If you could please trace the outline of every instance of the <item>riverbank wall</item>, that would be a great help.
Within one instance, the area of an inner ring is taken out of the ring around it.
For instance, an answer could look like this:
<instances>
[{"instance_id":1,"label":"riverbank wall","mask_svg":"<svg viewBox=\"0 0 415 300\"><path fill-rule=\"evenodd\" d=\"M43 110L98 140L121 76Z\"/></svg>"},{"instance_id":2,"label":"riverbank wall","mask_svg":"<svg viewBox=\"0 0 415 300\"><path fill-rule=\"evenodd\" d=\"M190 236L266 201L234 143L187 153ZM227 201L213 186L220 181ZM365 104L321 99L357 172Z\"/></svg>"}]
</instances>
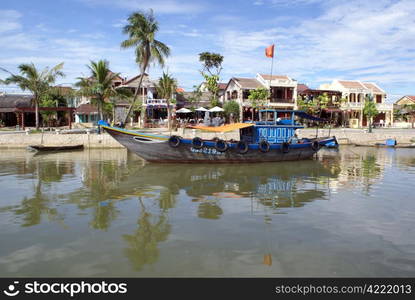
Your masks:
<instances>
[{"instance_id":1,"label":"riverbank wall","mask_svg":"<svg viewBox=\"0 0 415 300\"><path fill-rule=\"evenodd\" d=\"M301 129L297 130L298 136L301 138L313 138L317 136L321 137L328 136L335 136L339 143L340 144L365 144L369 145L377 143L381 143L386 141L386 139L396 139L398 144L404 144L413 143L415 140L415 130L411 129L374 129L372 133L369 133L367 129L353 129L345 128L343 129L318 129L318 133L316 129Z\"/></svg>"},{"instance_id":2,"label":"riverbank wall","mask_svg":"<svg viewBox=\"0 0 415 300\"><path fill-rule=\"evenodd\" d=\"M120 144L109 135L105 133L101 134L76 134L36 133L28 134L24 132L19 133L13 132L14 133L0 132L0 148L25 148L30 145L77 145L82 144L86 148L123 148ZM372 144L382 142L389 138L394 138L399 143L407 144L415 141L415 130L411 129L377 129L370 133L366 130L358 129L318 129L318 137L327 136L335 136L340 144ZM179 132L172 132L172 134L181 136L187 138L192 138L197 136L203 139L210 139L217 137L227 140L231 139L238 140L239 138L238 132L218 133L206 132L202 132L192 129L179 129ZM316 136L316 129L300 129L296 131L300 138L312 138ZM154 130L153 133L170 135L168 131Z\"/></svg>"},{"instance_id":3,"label":"riverbank wall","mask_svg":"<svg viewBox=\"0 0 415 300\"><path fill-rule=\"evenodd\" d=\"M44 133L43 135L40 133L33 134L17 133L9 133L5 134L0 133L0 148L25 148L31 145L57 145L61 146L78 145L84 145L85 148L123 148L123 146L121 145L108 134L64 134Z\"/></svg>"}]
</instances>

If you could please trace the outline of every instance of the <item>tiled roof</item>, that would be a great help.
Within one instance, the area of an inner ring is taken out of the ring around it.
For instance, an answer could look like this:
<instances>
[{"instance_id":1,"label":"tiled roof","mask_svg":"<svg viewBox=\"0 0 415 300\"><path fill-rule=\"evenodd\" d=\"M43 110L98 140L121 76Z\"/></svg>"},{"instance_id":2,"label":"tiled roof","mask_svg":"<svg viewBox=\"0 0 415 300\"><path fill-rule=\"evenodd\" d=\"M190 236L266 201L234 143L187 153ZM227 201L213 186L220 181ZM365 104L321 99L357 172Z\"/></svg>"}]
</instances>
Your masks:
<instances>
[{"instance_id":1,"label":"tiled roof","mask_svg":"<svg viewBox=\"0 0 415 300\"><path fill-rule=\"evenodd\" d=\"M139 77L140 79L141 74L138 75L133 77L129 79L122 83L123 84L118 87L131 87L136 88L138 83ZM144 77L142 82L142 86L146 87L150 87L154 86L154 82L151 81L148 74L146 73L144 73Z\"/></svg>"},{"instance_id":2,"label":"tiled roof","mask_svg":"<svg viewBox=\"0 0 415 300\"><path fill-rule=\"evenodd\" d=\"M82 104L76 109L76 113L79 114L85 114L96 113L98 112L97 108L93 106L90 104Z\"/></svg>"},{"instance_id":3,"label":"tiled roof","mask_svg":"<svg viewBox=\"0 0 415 300\"><path fill-rule=\"evenodd\" d=\"M29 107L33 107L32 98L34 97L31 95L18 95L14 94L14 95L7 94L3 94L1 95L0 96L0 108L18 108Z\"/></svg>"},{"instance_id":4,"label":"tiled roof","mask_svg":"<svg viewBox=\"0 0 415 300\"><path fill-rule=\"evenodd\" d=\"M307 85L303 84L299 84L298 83L297 88L298 93L300 93L304 91L309 89L309 87Z\"/></svg>"},{"instance_id":5,"label":"tiled roof","mask_svg":"<svg viewBox=\"0 0 415 300\"><path fill-rule=\"evenodd\" d=\"M338 82L346 88L355 89L366 89L366 87L362 85L359 81L353 81L339 80Z\"/></svg>"},{"instance_id":6,"label":"tiled roof","mask_svg":"<svg viewBox=\"0 0 415 300\"><path fill-rule=\"evenodd\" d=\"M272 75L272 78L271 75L264 74L260 74L261 77L265 80L275 80L280 79L285 80L289 80L289 77L285 75Z\"/></svg>"},{"instance_id":7,"label":"tiled roof","mask_svg":"<svg viewBox=\"0 0 415 300\"><path fill-rule=\"evenodd\" d=\"M375 93L383 93L383 91L378 88L375 84L371 83L369 83L363 82L362 84L367 88L371 90Z\"/></svg>"},{"instance_id":8,"label":"tiled roof","mask_svg":"<svg viewBox=\"0 0 415 300\"><path fill-rule=\"evenodd\" d=\"M410 99L415 102L415 96L409 95L404 96Z\"/></svg>"},{"instance_id":9,"label":"tiled roof","mask_svg":"<svg viewBox=\"0 0 415 300\"><path fill-rule=\"evenodd\" d=\"M235 80L243 89L254 89L262 87L264 87L259 81L254 78L239 78L235 77L231 79Z\"/></svg>"},{"instance_id":10,"label":"tiled roof","mask_svg":"<svg viewBox=\"0 0 415 300\"><path fill-rule=\"evenodd\" d=\"M218 83L219 90L225 90L227 86L227 83Z\"/></svg>"}]
</instances>

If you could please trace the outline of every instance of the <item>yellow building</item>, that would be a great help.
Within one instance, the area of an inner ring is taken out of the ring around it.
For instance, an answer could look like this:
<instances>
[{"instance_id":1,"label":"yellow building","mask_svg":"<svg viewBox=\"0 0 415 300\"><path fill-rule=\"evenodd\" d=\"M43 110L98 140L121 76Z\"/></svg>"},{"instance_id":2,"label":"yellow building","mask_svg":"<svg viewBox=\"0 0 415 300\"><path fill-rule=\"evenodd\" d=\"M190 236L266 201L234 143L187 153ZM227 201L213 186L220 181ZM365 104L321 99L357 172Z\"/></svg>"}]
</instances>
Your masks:
<instances>
[{"instance_id":1,"label":"yellow building","mask_svg":"<svg viewBox=\"0 0 415 300\"><path fill-rule=\"evenodd\" d=\"M384 126L392 126L393 122L393 104L384 103L388 94L376 84L371 82L363 82L356 80L335 80L331 83L320 85L320 89L340 91L342 92L342 98L346 100L341 104L341 110L343 111L345 119L349 126L353 128L364 127L368 125L368 120L363 114L364 103L367 96L371 96L376 105L379 114L373 120L374 124L384 124Z\"/></svg>"}]
</instances>

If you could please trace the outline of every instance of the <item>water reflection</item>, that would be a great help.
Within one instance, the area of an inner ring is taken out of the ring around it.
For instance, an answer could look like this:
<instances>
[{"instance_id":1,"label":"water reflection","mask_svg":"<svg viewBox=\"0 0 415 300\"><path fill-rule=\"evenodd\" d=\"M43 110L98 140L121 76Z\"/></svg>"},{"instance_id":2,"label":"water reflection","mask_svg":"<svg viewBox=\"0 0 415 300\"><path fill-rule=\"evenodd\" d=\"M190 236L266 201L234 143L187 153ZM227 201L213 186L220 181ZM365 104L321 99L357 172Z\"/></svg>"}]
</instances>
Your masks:
<instances>
[{"instance_id":1,"label":"water reflection","mask_svg":"<svg viewBox=\"0 0 415 300\"><path fill-rule=\"evenodd\" d=\"M6 174L28 175L32 180L33 191L30 195L26 195L14 205L7 207L1 207L1 211L12 211L17 215L22 217L21 226L32 226L40 223L43 215L50 221L63 214L55 204L75 204L80 211L87 211L91 216L90 227L99 230L107 230L118 215L116 202L128 199L152 198L163 213L175 207L181 189L198 204L197 216L206 219L220 219L224 214L219 200L228 199L249 198L262 206L270 208L273 213L278 213L280 209L291 207L301 207L305 204L317 199L325 199L332 188L343 184L348 185L357 181L365 187L366 192L370 192L370 187L382 175L384 163L378 162L379 158L370 152L356 154L356 147L352 153L327 153L322 155L319 161L306 161L295 163L285 163L249 165L173 165L145 164L140 160L124 152L80 152L53 154L48 156L34 157L11 161L0 160L0 165L7 165ZM62 183L64 176L72 178L68 183ZM62 193L58 190L63 187Z\"/></svg>"},{"instance_id":2,"label":"water reflection","mask_svg":"<svg viewBox=\"0 0 415 300\"><path fill-rule=\"evenodd\" d=\"M396 153L365 148L346 148L338 152L322 151L318 160L282 163L250 165L172 165L146 164L136 157L120 150L101 150L33 156L25 152L0 152L0 183L3 187L3 196L9 200L0 202L0 216L13 217L13 222L22 227L38 226L46 223L77 227L80 232L90 230L118 236L122 242L118 251L123 252L131 267L137 272L159 261L163 245L171 236L178 221L172 221L172 213L212 223L220 222L229 218L229 214L238 212L243 217L259 215L265 230L266 249L263 253L262 264L270 267L274 265L271 231L274 219L284 215L297 213L293 209L303 207L316 200L330 200L340 190L362 192L367 196L372 195L374 185L382 179L387 168L392 166ZM411 168L415 165L413 156L397 159L401 167ZM120 224L125 224L121 231Z\"/></svg>"},{"instance_id":3,"label":"water reflection","mask_svg":"<svg viewBox=\"0 0 415 300\"><path fill-rule=\"evenodd\" d=\"M167 221L168 219L165 211L158 215L150 214L146 209L140 196L139 198L140 208L140 214L137 223L137 228L133 234L127 234L123 235L123 238L126 242L128 246L124 251L135 271L139 271L145 264L152 264L157 261L159 254L158 243L166 240L168 235L170 234L171 226Z\"/></svg>"}]
</instances>

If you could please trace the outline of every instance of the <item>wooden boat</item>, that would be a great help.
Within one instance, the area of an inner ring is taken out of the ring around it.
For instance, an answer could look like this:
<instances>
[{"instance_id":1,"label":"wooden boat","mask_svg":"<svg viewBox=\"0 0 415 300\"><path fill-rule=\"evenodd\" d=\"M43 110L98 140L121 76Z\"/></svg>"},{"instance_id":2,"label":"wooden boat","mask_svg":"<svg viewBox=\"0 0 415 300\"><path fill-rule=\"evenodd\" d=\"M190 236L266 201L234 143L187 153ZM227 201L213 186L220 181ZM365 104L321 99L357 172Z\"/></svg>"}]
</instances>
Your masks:
<instances>
[{"instance_id":1,"label":"wooden boat","mask_svg":"<svg viewBox=\"0 0 415 300\"><path fill-rule=\"evenodd\" d=\"M196 126L192 128L216 132L223 132L235 130L239 130L239 141L231 140L226 141L218 138L209 140L198 138L184 138L177 136L156 135L142 132L138 132L110 126L104 121L99 121L100 126L121 144L131 151L149 162L199 163L246 163L269 162L309 159L323 146L332 142L338 143L335 137L328 137L309 139L296 139L295 130L304 127L295 122L295 116L319 121L323 120L309 115L301 111L260 110L260 122L250 123L239 123L216 127ZM279 116L283 116L282 120Z\"/></svg>"},{"instance_id":2,"label":"wooden boat","mask_svg":"<svg viewBox=\"0 0 415 300\"><path fill-rule=\"evenodd\" d=\"M79 145L64 145L60 146L56 145L52 146L53 145L32 145L28 146L29 149L39 151L44 151L53 152L64 151L81 150L85 147L81 144Z\"/></svg>"}]
</instances>

